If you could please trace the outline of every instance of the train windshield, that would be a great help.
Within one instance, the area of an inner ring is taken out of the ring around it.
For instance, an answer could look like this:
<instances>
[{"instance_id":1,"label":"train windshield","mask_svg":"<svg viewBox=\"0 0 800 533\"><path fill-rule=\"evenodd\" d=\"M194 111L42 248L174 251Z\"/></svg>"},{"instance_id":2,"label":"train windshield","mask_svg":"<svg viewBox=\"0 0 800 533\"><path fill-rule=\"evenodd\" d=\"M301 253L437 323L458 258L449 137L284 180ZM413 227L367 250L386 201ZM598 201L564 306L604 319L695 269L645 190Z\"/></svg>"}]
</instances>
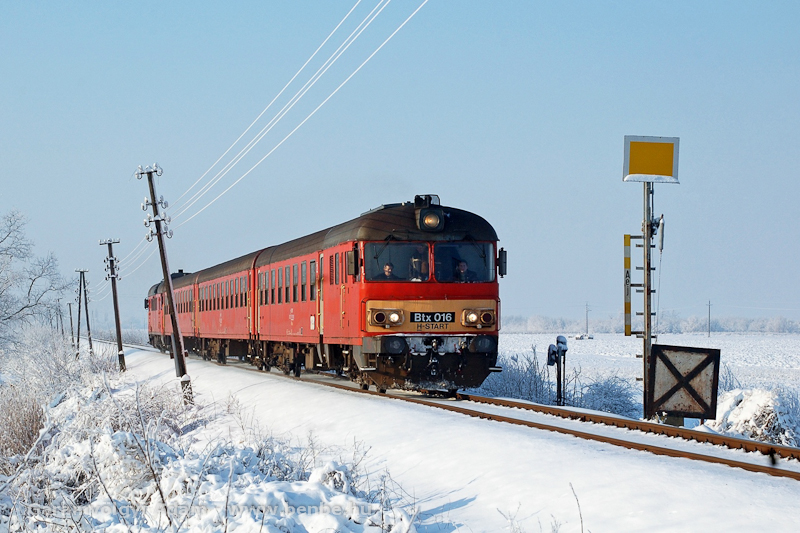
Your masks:
<instances>
[{"instance_id":1,"label":"train windshield","mask_svg":"<svg viewBox=\"0 0 800 533\"><path fill-rule=\"evenodd\" d=\"M437 281L442 282L490 282L495 280L495 261L492 244L484 242L443 242L434 244L434 275Z\"/></svg>"},{"instance_id":2,"label":"train windshield","mask_svg":"<svg viewBox=\"0 0 800 533\"><path fill-rule=\"evenodd\" d=\"M365 243L364 263L366 280L371 281L427 281L429 277L429 269L430 247L428 243L422 242L394 242L389 241L376 243Z\"/></svg>"}]
</instances>

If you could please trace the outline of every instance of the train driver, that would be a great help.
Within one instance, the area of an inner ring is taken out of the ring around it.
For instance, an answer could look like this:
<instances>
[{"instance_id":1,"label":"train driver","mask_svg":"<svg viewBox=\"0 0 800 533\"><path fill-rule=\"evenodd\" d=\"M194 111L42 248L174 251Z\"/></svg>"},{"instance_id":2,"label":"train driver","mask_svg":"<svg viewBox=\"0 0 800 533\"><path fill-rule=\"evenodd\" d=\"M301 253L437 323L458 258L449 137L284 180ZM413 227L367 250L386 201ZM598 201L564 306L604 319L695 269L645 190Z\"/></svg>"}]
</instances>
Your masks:
<instances>
[{"instance_id":1,"label":"train driver","mask_svg":"<svg viewBox=\"0 0 800 533\"><path fill-rule=\"evenodd\" d=\"M380 280L400 280L401 278L393 274L393 270L394 266L392 262L385 262L383 269L383 275L378 278Z\"/></svg>"},{"instance_id":2,"label":"train driver","mask_svg":"<svg viewBox=\"0 0 800 533\"><path fill-rule=\"evenodd\" d=\"M461 282L472 282L477 281L478 277L475 272L469 269L467 261L463 260L459 260L457 264L455 275L456 281Z\"/></svg>"}]
</instances>

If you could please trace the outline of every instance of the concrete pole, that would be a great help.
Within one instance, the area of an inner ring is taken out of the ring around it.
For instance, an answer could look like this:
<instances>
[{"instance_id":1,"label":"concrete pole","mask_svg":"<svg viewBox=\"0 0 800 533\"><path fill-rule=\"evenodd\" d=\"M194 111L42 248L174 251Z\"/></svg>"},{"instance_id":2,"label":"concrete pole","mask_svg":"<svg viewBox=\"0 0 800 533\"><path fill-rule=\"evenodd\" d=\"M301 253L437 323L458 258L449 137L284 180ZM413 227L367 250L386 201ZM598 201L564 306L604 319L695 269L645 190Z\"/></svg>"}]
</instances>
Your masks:
<instances>
[{"instance_id":1,"label":"concrete pole","mask_svg":"<svg viewBox=\"0 0 800 533\"><path fill-rule=\"evenodd\" d=\"M100 241L100 245L108 245L108 261L109 277L112 287L113 302L115 317L115 321L117 341L119 367L121 372L125 372L126 368L123 346L122 345L120 316L119 311L117 289L116 285L117 277L115 269L115 258L113 254L113 244L121 241L110 239L105 241Z\"/></svg>"},{"instance_id":2,"label":"concrete pole","mask_svg":"<svg viewBox=\"0 0 800 533\"><path fill-rule=\"evenodd\" d=\"M159 203L156 194L153 175L162 172L157 167L152 169L137 172L137 177L141 178L144 173L147 177L153 213L153 220L155 224L155 232L158 243L165 286L165 290L172 328L172 351L175 362L176 376L180 379L185 402L189 404L193 402L191 382L185 366L183 337L180 332L175 306L173 287L164 240L164 232L162 228L162 218L159 212Z\"/></svg>"}]
</instances>

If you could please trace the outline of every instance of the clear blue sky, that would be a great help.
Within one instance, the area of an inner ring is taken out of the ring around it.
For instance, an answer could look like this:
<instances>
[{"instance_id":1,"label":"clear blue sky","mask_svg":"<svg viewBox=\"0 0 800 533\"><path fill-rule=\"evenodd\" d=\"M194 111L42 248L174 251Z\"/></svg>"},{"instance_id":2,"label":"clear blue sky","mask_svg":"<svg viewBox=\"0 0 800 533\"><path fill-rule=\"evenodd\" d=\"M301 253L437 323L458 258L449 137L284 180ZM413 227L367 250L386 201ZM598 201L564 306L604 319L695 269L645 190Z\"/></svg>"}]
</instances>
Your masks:
<instances>
[{"instance_id":1,"label":"clear blue sky","mask_svg":"<svg viewBox=\"0 0 800 533\"><path fill-rule=\"evenodd\" d=\"M661 274L660 308L704 317L709 299L716 315L800 317L798 212L800 153L800 4L793 2L491 2L430 0L403 29L299 130L227 194L176 232L168 244L172 268L193 271L348 220L380 204L413 199L414 194L439 193L443 203L479 213L494 225L509 256L509 276L500 282L504 314L582 318L586 301L599 319L622 311L622 235L641 231L642 185L622 183L623 135L680 136L680 185L656 185L656 213L666 215L666 237ZM356 1L187 2L0 2L0 211L18 208L30 218L28 230L40 253L55 251L66 274L85 267L94 288L101 284L105 251L98 239L121 238L116 255L123 259L145 235L140 207L147 185L132 176L137 166L158 162L164 169L158 189L172 204L213 164L290 79L351 7ZM317 106L422 2L394 0L293 110L187 216L203 206L264 156ZM123 263L121 294L125 315L143 318L142 301L148 287L162 277L156 254L143 266ZM293 94L377 2L364 0L287 94ZM100 319L111 312L110 297L96 303Z\"/></svg>"}]
</instances>

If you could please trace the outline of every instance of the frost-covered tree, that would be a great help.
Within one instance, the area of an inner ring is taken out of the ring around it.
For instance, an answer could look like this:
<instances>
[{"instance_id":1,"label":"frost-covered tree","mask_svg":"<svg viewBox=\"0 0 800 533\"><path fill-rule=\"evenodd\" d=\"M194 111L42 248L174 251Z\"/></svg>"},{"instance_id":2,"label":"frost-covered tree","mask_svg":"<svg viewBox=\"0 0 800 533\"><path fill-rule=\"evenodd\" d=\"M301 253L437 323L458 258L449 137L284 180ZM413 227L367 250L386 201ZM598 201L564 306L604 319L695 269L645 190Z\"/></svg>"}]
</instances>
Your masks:
<instances>
[{"instance_id":1,"label":"frost-covered tree","mask_svg":"<svg viewBox=\"0 0 800 533\"><path fill-rule=\"evenodd\" d=\"M26 219L19 211L13 210L0 218L0 345L12 340L21 325L46 316L55 309L55 299L66 287L66 283L59 272L57 260L52 252L40 258L33 254L33 244L25 235Z\"/></svg>"}]
</instances>

